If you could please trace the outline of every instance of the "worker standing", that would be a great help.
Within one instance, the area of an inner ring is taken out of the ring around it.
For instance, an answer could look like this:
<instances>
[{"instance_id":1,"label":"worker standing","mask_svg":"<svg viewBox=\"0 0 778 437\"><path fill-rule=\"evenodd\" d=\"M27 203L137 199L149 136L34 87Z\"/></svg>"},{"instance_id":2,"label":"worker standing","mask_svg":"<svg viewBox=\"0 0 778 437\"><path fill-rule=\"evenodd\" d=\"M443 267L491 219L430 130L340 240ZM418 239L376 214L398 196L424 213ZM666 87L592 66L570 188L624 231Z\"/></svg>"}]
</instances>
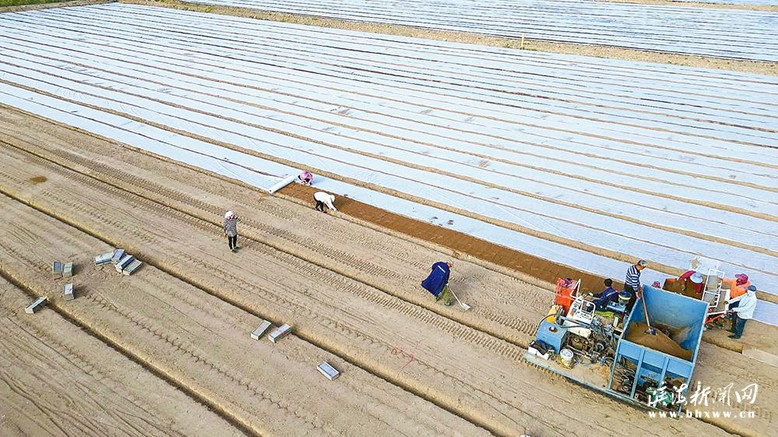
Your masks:
<instances>
[{"instance_id":1,"label":"worker standing","mask_svg":"<svg viewBox=\"0 0 778 437\"><path fill-rule=\"evenodd\" d=\"M754 311L757 304L757 300L756 293L757 289L754 285L749 285L746 290L746 294L741 295L734 299L729 301L729 303L736 303L740 304L730 310L735 314L735 321L733 324L733 335L730 335L729 338L736 339L740 339L742 336L746 322L753 318Z\"/></svg>"},{"instance_id":2,"label":"worker standing","mask_svg":"<svg viewBox=\"0 0 778 437\"><path fill-rule=\"evenodd\" d=\"M438 262L433 264L431 272L425 280L421 282L421 286L435 296L436 301L443 299L443 303L447 306L451 306L453 302L452 302L448 285L450 274L450 270L454 265L450 262Z\"/></svg>"},{"instance_id":3,"label":"worker standing","mask_svg":"<svg viewBox=\"0 0 778 437\"><path fill-rule=\"evenodd\" d=\"M239 219L236 214L232 211L228 211L224 217L223 229L228 238L229 249L233 252L237 252L238 248L237 243L237 223Z\"/></svg>"},{"instance_id":4,"label":"worker standing","mask_svg":"<svg viewBox=\"0 0 778 437\"><path fill-rule=\"evenodd\" d=\"M749 282L749 278L746 274L740 273L735 275L734 279L730 279L726 278L722 280L722 284L728 284L730 287L730 301L742 295L746 294L748 287L752 284Z\"/></svg>"},{"instance_id":5,"label":"worker standing","mask_svg":"<svg viewBox=\"0 0 778 437\"><path fill-rule=\"evenodd\" d=\"M316 204L315 207L316 210L326 213L324 209L325 204L330 210L337 211L337 210L334 206L335 196L324 192L316 192L314 195L314 199Z\"/></svg>"},{"instance_id":6,"label":"worker standing","mask_svg":"<svg viewBox=\"0 0 778 437\"><path fill-rule=\"evenodd\" d=\"M631 310L638 296L638 292L642 292L642 288L640 280L641 271L645 269L649 262L641 259L635 264L629 267L627 270L625 278L625 285L624 290L629 292L631 295L627 307L628 312Z\"/></svg>"},{"instance_id":7,"label":"worker standing","mask_svg":"<svg viewBox=\"0 0 778 437\"><path fill-rule=\"evenodd\" d=\"M733 310L739 306L740 302L737 298L743 296L747 293L748 289L751 284L747 275L743 273L739 273L733 278L726 278L722 280L722 284L728 284L730 287L729 296L728 300L729 304L728 310ZM729 331L734 333L738 322L739 314L733 311L732 314L731 326Z\"/></svg>"}]
</instances>

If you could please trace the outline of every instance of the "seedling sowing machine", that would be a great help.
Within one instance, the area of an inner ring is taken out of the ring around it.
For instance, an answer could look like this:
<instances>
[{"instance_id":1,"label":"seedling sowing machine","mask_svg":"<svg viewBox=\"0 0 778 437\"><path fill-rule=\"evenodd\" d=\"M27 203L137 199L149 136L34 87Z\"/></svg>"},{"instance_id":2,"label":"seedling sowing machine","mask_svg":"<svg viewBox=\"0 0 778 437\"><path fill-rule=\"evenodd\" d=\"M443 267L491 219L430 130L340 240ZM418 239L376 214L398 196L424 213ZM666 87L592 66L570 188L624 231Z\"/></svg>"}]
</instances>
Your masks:
<instances>
[{"instance_id":1,"label":"seedling sowing machine","mask_svg":"<svg viewBox=\"0 0 778 437\"><path fill-rule=\"evenodd\" d=\"M595 311L594 304L578 293L578 285L559 282L554 304L546 317L540 322L536 339L531 343L525 356L528 362L561 375L591 388L628 402L646 407L679 412L683 405L673 401L673 396L686 395L691 379L708 310L707 302L647 286L642 287L645 310L640 298L628 313L624 305L611 304L606 312ZM647 333L646 314L650 314L650 324L657 331L655 335Z\"/></svg>"}]
</instances>

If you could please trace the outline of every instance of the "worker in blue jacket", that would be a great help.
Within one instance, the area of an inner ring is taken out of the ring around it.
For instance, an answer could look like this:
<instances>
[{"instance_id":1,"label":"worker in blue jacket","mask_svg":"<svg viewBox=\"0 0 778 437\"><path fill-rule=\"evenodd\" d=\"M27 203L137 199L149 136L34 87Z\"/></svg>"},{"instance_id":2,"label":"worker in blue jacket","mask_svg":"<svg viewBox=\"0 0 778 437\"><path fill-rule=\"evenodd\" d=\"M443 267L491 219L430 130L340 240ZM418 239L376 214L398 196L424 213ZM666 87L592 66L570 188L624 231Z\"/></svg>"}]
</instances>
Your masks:
<instances>
[{"instance_id":1,"label":"worker in blue jacket","mask_svg":"<svg viewBox=\"0 0 778 437\"><path fill-rule=\"evenodd\" d=\"M452 304L451 296L448 287L448 283L450 274L450 270L453 266L453 264L449 262L438 262L433 264L431 273L429 275L425 280L421 282L421 286L435 296L436 301L443 299L443 303L447 306L451 306Z\"/></svg>"},{"instance_id":2,"label":"worker in blue jacket","mask_svg":"<svg viewBox=\"0 0 778 437\"><path fill-rule=\"evenodd\" d=\"M595 298L594 303L596 306L598 311L607 311L607 305L611 302L618 302L618 297L619 291L612 287L612 280L609 278L604 280L604 284L606 288L602 292L591 295Z\"/></svg>"}]
</instances>

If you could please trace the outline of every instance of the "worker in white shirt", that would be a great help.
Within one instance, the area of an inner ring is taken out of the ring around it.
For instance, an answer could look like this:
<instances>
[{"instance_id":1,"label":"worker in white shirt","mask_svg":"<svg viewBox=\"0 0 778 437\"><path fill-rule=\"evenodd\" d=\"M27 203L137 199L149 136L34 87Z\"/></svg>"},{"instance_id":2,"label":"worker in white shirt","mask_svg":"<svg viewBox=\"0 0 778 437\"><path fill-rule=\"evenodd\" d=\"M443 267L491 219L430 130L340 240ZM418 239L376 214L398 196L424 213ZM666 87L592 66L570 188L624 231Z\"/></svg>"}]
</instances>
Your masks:
<instances>
[{"instance_id":1,"label":"worker in white shirt","mask_svg":"<svg viewBox=\"0 0 778 437\"><path fill-rule=\"evenodd\" d=\"M316 192L314 195L314 199L316 203L315 208L317 210L326 213L324 209L325 204L330 210L337 211L333 204L335 200L335 196L324 192Z\"/></svg>"},{"instance_id":2,"label":"worker in white shirt","mask_svg":"<svg viewBox=\"0 0 778 437\"><path fill-rule=\"evenodd\" d=\"M734 334L728 337L734 339L740 339L742 336L745 324L749 320L753 317L754 311L757 304L757 300L756 293L757 289L754 285L750 285L747 289L747 293L730 300L728 303L740 302L738 306L734 308L731 308L731 312L734 312L735 319Z\"/></svg>"}]
</instances>

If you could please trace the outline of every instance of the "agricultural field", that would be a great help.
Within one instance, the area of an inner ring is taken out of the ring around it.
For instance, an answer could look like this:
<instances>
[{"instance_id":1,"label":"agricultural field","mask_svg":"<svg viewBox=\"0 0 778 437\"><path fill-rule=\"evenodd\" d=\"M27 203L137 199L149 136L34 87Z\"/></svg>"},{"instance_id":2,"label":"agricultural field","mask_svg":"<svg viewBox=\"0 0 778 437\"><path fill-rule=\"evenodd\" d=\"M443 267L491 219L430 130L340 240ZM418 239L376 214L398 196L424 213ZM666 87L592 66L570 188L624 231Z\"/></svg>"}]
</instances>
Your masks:
<instances>
[{"instance_id":1,"label":"agricultural field","mask_svg":"<svg viewBox=\"0 0 778 437\"><path fill-rule=\"evenodd\" d=\"M5 334L0 341L0 435L291 435L576 435L771 435L776 426L778 291L778 76L509 49L279 22L126 3L105 4L0 13L0 313ZM553 298L552 281L559 276L579 276L592 291L607 277L622 281L625 269L639 257L652 261L644 283L683 273L689 266L718 267L730 275L744 270L759 287L760 305L741 342L717 330L704 334L693 382L716 388L744 380L760 384L757 402L721 406L729 415L664 421L530 364L523 356ZM773 61L770 15L758 43L745 17L743 44L722 48L697 35L673 47L684 53ZM471 309L443 306L419 286L434 261L454 260L451 286ZM92 264L94 256L121 246L145 263L132 277ZM264 320L293 326L292 334L276 343L248 336ZM238 253L229 252L221 226L227 209L240 215ZM315 173L313 188L293 183L272 196L267 189L304 169ZM336 194L337 213L314 212L312 194L319 189ZM73 280L51 278L52 260L75 261ZM23 308L39 295L49 297L48 306L33 316ZM324 360L343 374L331 382L315 370ZM602 44L642 47L605 32ZM62 285L73 281L77 299L63 300ZM659 17L668 8L631 4ZM463 13L473 2L454 2ZM625 3L608 3L616 15ZM554 29L542 16L538 28ZM274 2L280 8L305 2Z\"/></svg>"},{"instance_id":2,"label":"agricultural field","mask_svg":"<svg viewBox=\"0 0 778 437\"><path fill-rule=\"evenodd\" d=\"M674 5L580 0L456 0L444 2L429 0L414 1L352 0L194 0L190 3L236 7L375 23L384 23L442 30L565 42L623 47L652 51L778 62L778 11L762 11L682 7ZM759 4L776 4L766 0Z\"/></svg>"}]
</instances>

